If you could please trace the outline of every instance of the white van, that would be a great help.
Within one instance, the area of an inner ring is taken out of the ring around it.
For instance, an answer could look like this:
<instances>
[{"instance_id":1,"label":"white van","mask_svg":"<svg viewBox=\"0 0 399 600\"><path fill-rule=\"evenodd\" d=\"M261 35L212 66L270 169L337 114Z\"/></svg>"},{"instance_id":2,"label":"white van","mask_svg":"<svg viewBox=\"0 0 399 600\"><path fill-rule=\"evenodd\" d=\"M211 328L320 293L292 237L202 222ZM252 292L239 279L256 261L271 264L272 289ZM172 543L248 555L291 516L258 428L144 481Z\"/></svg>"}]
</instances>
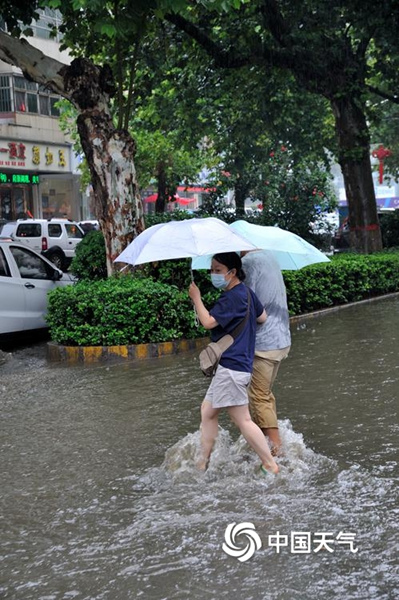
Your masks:
<instances>
[{"instance_id":1,"label":"white van","mask_svg":"<svg viewBox=\"0 0 399 600\"><path fill-rule=\"evenodd\" d=\"M0 233L1 237L10 237L15 240L42 254L60 269L66 270L75 254L76 247L85 234L81 227L75 222L65 219L53 218L49 220L41 219L22 219L4 224Z\"/></svg>"}]
</instances>

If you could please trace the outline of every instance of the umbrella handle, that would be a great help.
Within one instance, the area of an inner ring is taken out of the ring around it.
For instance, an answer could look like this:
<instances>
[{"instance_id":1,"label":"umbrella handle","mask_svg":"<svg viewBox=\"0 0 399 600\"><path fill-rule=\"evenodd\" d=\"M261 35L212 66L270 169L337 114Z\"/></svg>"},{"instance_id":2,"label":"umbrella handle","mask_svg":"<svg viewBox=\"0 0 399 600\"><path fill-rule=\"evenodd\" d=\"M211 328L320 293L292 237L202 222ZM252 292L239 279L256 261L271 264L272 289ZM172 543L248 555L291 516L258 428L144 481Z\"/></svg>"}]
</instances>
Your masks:
<instances>
[{"instance_id":1,"label":"umbrella handle","mask_svg":"<svg viewBox=\"0 0 399 600\"><path fill-rule=\"evenodd\" d=\"M197 328L200 326L200 322L197 314L195 306L193 306L194 314L194 316L195 324ZM191 268L190 267L191 281L194 282L194 280L193 269Z\"/></svg>"}]
</instances>

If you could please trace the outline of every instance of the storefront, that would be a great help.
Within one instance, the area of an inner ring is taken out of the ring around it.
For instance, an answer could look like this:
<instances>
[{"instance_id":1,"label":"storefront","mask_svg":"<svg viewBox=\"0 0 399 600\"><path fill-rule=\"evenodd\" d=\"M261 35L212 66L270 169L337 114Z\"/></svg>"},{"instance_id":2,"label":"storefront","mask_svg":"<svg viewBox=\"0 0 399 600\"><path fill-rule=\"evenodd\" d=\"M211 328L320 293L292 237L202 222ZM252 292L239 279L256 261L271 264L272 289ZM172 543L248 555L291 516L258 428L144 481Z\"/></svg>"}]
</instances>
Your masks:
<instances>
[{"instance_id":1,"label":"storefront","mask_svg":"<svg viewBox=\"0 0 399 600\"><path fill-rule=\"evenodd\" d=\"M0 142L0 220L9 221L29 217L39 218L64 217L75 219L80 217L79 203L79 195L76 179L71 170L71 149L70 145L36 143L22 141L8 140L2 138Z\"/></svg>"}]
</instances>

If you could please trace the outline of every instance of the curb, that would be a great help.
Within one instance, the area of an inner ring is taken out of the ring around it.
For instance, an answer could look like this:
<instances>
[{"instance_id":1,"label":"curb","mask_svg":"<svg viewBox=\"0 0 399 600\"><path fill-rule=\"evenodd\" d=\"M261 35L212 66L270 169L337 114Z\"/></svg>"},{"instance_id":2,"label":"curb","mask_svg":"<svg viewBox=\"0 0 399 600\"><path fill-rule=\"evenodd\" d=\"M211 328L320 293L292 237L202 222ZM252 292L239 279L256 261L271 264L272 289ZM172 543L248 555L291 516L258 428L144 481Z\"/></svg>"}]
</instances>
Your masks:
<instances>
[{"instance_id":1,"label":"curb","mask_svg":"<svg viewBox=\"0 0 399 600\"><path fill-rule=\"evenodd\" d=\"M47 359L51 362L65 362L69 364L107 362L114 361L120 359L141 360L182 353L191 350L199 350L205 347L209 342L209 337L186 340L177 340L170 342L115 346L65 346L52 342L47 342ZM399 296L399 292L388 294L346 304L331 307L312 312L290 317L290 323L295 324L303 320L319 317L350 307L361 304L392 297Z\"/></svg>"},{"instance_id":2,"label":"curb","mask_svg":"<svg viewBox=\"0 0 399 600\"><path fill-rule=\"evenodd\" d=\"M65 346L52 342L47 342L47 359L51 362L65 362L71 364L84 363L108 362L119 359L141 360L176 354L187 351L201 349L209 343L209 337L186 340L177 340L170 342L115 346Z\"/></svg>"},{"instance_id":3,"label":"curb","mask_svg":"<svg viewBox=\"0 0 399 600\"><path fill-rule=\"evenodd\" d=\"M343 309L348 308L375 301L385 299L396 297L399 297L399 292L395 292L379 296L376 296L362 300L345 304L334 306L324 309L322 309L308 313L304 313L300 315L297 315L290 317L290 323L295 324L303 320L319 317L339 311Z\"/></svg>"}]
</instances>

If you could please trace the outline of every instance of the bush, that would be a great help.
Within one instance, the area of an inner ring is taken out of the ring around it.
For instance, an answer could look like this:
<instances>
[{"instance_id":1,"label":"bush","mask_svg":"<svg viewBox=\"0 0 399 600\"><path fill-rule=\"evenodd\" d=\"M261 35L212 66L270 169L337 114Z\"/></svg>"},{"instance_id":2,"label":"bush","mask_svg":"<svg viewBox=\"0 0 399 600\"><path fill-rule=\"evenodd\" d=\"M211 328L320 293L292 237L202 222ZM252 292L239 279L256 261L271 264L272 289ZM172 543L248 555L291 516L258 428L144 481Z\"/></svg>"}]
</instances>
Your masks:
<instances>
[{"instance_id":1,"label":"bush","mask_svg":"<svg viewBox=\"0 0 399 600\"><path fill-rule=\"evenodd\" d=\"M392 292L399 291L399 253L390 253L384 252L371 255L348 254L342 254L332 257L331 262L312 265L297 271L287 271L283 273L287 291L289 310L291 315L298 315L320 309L356 301Z\"/></svg>"},{"instance_id":2,"label":"bush","mask_svg":"<svg viewBox=\"0 0 399 600\"><path fill-rule=\"evenodd\" d=\"M170 341L184 338L189 339L206 335L206 330L195 325L195 313L187 292L190 279L189 262L185 261L176 261L174 266L168 265L171 261L160 262L159 282L145 276L142 271L139 277L128 275L110 278L104 281L82 281L75 285L55 289L49 295L48 322L52 339L60 344L105 346ZM332 257L331 262L312 265L297 271L284 271L283 276L286 284L289 309L291 316L399 291L399 252L384 252L371 255L343 254ZM195 280L199 283L205 307L211 307L220 293L211 286L207 272L195 271ZM171 278L179 281L180 287L167 283Z\"/></svg>"},{"instance_id":3,"label":"bush","mask_svg":"<svg viewBox=\"0 0 399 600\"><path fill-rule=\"evenodd\" d=\"M57 288L49 294L49 300L47 320L52 340L64 345L103 346L169 341L184 338L188 339L205 335L205 331L202 327L196 328L194 310L186 290L182 293L175 287L155 282L149 279L138 279L128 276L110 278L104 281L82 281L72 286Z\"/></svg>"},{"instance_id":4,"label":"bush","mask_svg":"<svg viewBox=\"0 0 399 600\"><path fill-rule=\"evenodd\" d=\"M394 212L390 213L386 213L379 215L383 244L384 248L399 247L399 210L395 210Z\"/></svg>"},{"instance_id":5,"label":"bush","mask_svg":"<svg viewBox=\"0 0 399 600\"><path fill-rule=\"evenodd\" d=\"M104 238L102 232L94 230L87 233L80 243L76 246L75 255L71 263L71 272L80 279L98 280L107 278L106 254Z\"/></svg>"}]
</instances>

